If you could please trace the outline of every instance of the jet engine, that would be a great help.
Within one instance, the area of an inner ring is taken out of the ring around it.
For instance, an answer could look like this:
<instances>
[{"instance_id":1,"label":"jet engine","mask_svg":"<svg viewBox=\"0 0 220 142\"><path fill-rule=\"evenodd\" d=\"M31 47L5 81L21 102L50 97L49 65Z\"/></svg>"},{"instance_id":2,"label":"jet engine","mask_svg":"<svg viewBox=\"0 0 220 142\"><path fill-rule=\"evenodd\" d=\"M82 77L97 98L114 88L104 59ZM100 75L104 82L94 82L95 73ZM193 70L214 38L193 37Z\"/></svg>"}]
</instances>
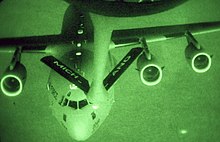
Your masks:
<instances>
[{"instance_id":1,"label":"jet engine","mask_svg":"<svg viewBox=\"0 0 220 142\"><path fill-rule=\"evenodd\" d=\"M152 54L150 52L148 48L148 46L145 38L141 38L140 41L142 48L143 46L143 51L141 55L138 57L137 64L137 70L139 71L139 75L142 82L143 83L148 86L153 86L157 84L161 81L162 77L162 68L159 66L158 66L156 61Z\"/></svg>"},{"instance_id":2,"label":"jet engine","mask_svg":"<svg viewBox=\"0 0 220 142\"><path fill-rule=\"evenodd\" d=\"M19 47L20 48L16 48L16 51L15 49L13 57L8 67L4 73L0 83L0 86L3 93L4 94L7 96L16 96L20 94L22 92L24 84L25 84L27 72L25 67L24 65L20 63L21 55L21 51L23 50Z\"/></svg>"},{"instance_id":3,"label":"jet engine","mask_svg":"<svg viewBox=\"0 0 220 142\"><path fill-rule=\"evenodd\" d=\"M16 96L20 94L22 92L24 84L25 84L27 72L25 66L22 64L18 62L17 62L13 69L11 71L10 66L8 67L3 75L2 79L1 80L1 89L4 94L8 96Z\"/></svg>"},{"instance_id":4,"label":"jet engine","mask_svg":"<svg viewBox=\"0 0 220 142\"><path fill-rule=\"evenodd\" d=\"M152 86L157 84L161 81L162 77L162 69L161 67L157 65L156 61L154 60L152 54L150 59L148 59L144 53L142 54L138 57L137 63L137 67L139 72L140 78L142 82L143 83L148 86Z\"/></svg>"},{"instance_id":5,"label":"jet engine","mask_svg":"<svg viewBox=\"0 0 220 142\"><path fill-rule=\"evenodd\" d=\"M188 43L188 44L185 50L185 55L186 59L194 71L198 73L203 73L209 70L211 66L211 56L207 53L205 51L192 35L190 32L187 32L186 35Z\"/></svg>"}]
</instances>

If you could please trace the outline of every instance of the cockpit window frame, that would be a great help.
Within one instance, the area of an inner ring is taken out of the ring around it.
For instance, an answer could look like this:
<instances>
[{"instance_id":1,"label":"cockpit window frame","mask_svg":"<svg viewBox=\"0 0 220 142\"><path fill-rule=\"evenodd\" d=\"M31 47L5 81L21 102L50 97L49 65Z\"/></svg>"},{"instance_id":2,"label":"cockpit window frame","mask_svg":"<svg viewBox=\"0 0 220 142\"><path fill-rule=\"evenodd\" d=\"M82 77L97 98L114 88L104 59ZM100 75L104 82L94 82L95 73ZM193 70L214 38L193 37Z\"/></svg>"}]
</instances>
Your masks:
<instances>
[{"instance_id":1,"label":"cockpit window frame","mask_svg":"<svg viewBox=\"0 0 220 142\"><path fill-rule=\"evenodd\" d=\"M69 100L68 99L64 97L62 100L61 105L62 106L68 106L69 102Z\"/></svg>"},{"instance_id":2,"label":"cockpit window frame","mask_svg":"<svg viewBox=\"0 0 220 142\"><path fill-rule=\"evenodd\" d=\"M79 101L74 101L67 98L68 97L63 97L61 100L61 102L59 104L64 107L65 106L67 106L76 110L82 109L86 106L91 104L93 104L86 99L86 98ZM77 103L73 105L72 104L73 102ZM81 105L79 104L82 103ZM74 107L75 106L77 107Z\"/></svg>"}]
</instances>

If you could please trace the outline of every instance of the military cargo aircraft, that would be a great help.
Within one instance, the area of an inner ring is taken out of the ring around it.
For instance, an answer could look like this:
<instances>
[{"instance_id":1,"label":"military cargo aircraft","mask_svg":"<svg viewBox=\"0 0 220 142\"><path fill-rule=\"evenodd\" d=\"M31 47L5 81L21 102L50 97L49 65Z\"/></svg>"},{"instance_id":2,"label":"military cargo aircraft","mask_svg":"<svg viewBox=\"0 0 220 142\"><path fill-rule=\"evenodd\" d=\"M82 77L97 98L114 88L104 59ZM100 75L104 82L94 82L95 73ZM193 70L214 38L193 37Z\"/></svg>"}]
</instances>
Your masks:
<instances>
[{"instance_id":1,"label":"military cargo aircraft","mask_svg":"<svg viewBox=\"0 0 220 142\"><path fill-rule=\"evenodd\" d=\"M151 86L157 85L162 79L163 66L158 65L156 58L150 51L148 47L148 43L172 39L181 37L185 37L188 44L185 51L185 56L186 60L194 71L198 73L205 73L210 69L212 55L208 54L195 38L194 35L220 31L220 21L195 23L190 23L179 25L171 25L128 29L106 30L102 32L108 32L105 40L100 42L98 39L101 35L96 33L97 29L94 19L92 19L91 13L102 15L108 17L128 17L132 18L138 16L148 15L161 12L167 10L185 2L185 0L169 0L165 1L161 0L126 1L120 0L95 0L91 1L73 0L67 0L70 4L65 13L61 33L57 35L48 35L25 37L12 37L0 39L0 51L13 50L14 55L7 69L1 77L1 89L4 95L11 97L17 96L21 94L24 87L27 76L27 71L25 67L21 62L21 54L27 52L37 53L44 52L49 55L42 58L41 61L52 69L46 84L49 93L50 105L54 115L58 121L67 131L74 140L83 141L89 138L100 126L104 121L108 115L114 102L114 85L126 69L137 59L137 71L139 72L140 80L144 85ZM62 48L68 46L73 49L67 52L58 59L54 57L52 52L46 47L58 44ZM117 63L110 51L119 48L130 47L134 47Z\"/></svg>"}]
</instances>

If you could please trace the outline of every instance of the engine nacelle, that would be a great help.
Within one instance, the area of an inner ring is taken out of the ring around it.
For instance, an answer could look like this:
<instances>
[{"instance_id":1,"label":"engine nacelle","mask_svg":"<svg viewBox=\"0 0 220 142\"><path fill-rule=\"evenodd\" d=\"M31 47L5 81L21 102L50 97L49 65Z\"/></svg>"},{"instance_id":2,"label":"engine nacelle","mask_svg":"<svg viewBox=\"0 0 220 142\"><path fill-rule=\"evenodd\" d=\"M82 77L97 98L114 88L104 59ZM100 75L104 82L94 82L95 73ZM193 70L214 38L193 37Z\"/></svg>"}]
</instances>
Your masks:
<instances>
[{"instance_id":1,"label":"engine nacelle","mask_svg":"<svg viewBox=\"0 0 220 142\"><path fill-rule=\"evenodd\" d=\"M139 72L140 78L142 82L143 83L148 86L152 86L157 84L161 81L162 77L162 68L159 66L157 64L155 60L154 58L153 60L153 56L149 61L146 57L145 54L141 54L138 59L137 62L137 67Z\"/></svg>"},{"instance_id":2,"label":"engine nacelle","mask_svg":"<svg viewBox=\"0 0 220 142\"><path fill-rule=\"evenodd\" d=\"M199 49L198 49L191 43L189 43L185 50L185 55L186 59L194 71L198 73L203 73L209 70L211 66L211 56L205 52L203 48Z\"/></svg>"},{"instance_id":3,"label":"engine nacelle","mask_svg":"<svg viewBox=\"0 0 220 142\"><path fill-rule=\"evenodd\" d=\"M7 96L15 96L19 95L22 91L26 80L27 73L26 69L24 65L18 62L17 62L13 70L12 69L11 71L9 66L4 73L0 83L1 85L1 89L3 93Z\"/></svg>"}]
</instances>

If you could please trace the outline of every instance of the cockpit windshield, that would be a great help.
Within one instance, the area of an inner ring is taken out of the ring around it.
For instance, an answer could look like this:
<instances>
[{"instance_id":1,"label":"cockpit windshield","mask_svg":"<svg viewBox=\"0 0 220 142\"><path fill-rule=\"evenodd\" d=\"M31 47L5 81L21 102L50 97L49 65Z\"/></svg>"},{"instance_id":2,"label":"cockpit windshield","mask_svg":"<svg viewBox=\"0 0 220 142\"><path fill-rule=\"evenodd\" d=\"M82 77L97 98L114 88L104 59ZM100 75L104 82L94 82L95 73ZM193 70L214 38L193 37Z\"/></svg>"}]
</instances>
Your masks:
<instances>
[{"instance_id":1,"label":"cockpit windshield","mask_svg":"<svg viewBox=\"0 0 220 142\"><path fill-rule=\"evenodd\" d=\"M88 106L88 103L86 99L79 101L79 109L80 109L86 106L87 104Z\"/></svg>"},{"instance_id":2,"label":"cockpit windshield","mask_svg":"<svg viewBox=\"0 0 220 142\"><path fill-rule=\"evenodd\" d=\"M75 101L69 101L69 105L67 106L73 107L71 108L77 109L77 102Z\"/></svg>"},{"instance_id":3,"label":"cockpit windshield","mask_svg":"<svg viewBox=\"0 0 220 142\"><path fill-rule=\"evenodd\" d=\"M68 106L74 109L79 109L77 108L81 109L87 105L88 105L88 101L85 99L78 102L78 101L72 101L65 98L66 99L64 99L62 104L64 104L61 106L66 106L68 103ZM78 103L78 106L77 104Z\"/></svg>"}]
</instances>

